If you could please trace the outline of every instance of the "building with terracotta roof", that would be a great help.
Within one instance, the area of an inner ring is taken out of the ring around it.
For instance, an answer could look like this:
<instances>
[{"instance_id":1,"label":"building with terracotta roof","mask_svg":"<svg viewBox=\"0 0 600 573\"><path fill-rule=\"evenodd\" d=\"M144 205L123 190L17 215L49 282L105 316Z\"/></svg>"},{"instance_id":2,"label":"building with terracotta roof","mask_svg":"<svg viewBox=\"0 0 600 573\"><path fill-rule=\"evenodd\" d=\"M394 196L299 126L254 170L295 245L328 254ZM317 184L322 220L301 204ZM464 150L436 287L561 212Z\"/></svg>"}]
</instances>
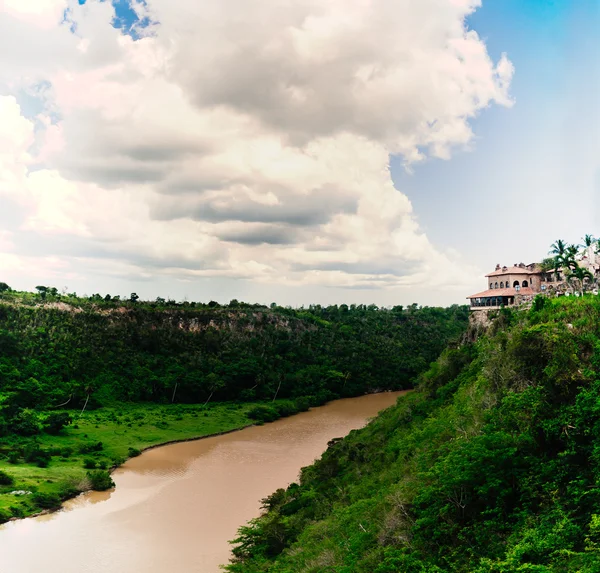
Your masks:
<instances>
[{"instance_id":1,"label":"building with terracotta roof","mask_svg":"<svg viewBox=\"0 0 600 573\"><path fill-rule=\"evenodd\" d=\"M494 271L486 275L488 289L467 297L470 301L472 311L485 310L522 304L531 301L538 293L544 293L549 295L578 294L570 286L562 269L545 270L538 264L534 263L527 265L520 263L510 267L497 265ZM584 289L596 287L593 293L597 293L597 287L600 283L600 252L595 251L597 246L593 245L584 249L578 261L578 265L587 269L593 277L592 281L586 283Z\"/></svg>"},{"instance_id":2,"label":"building with terracotta roof","mask_svg":"<svg viewBox=\"0 0 600 573\"><path fill-rule=\"evenodd\" d=\"M563 275L560 270L557 274L553 271L545 272L536 263L527 265L520 263L510 267L497 265L494 271L486 275L488 289L467 297L470 301L472 310L487 310L500 307L517 305L532 300L536 294L550 290L555 290L564 284Z\"/></svg>"}]
</instances>

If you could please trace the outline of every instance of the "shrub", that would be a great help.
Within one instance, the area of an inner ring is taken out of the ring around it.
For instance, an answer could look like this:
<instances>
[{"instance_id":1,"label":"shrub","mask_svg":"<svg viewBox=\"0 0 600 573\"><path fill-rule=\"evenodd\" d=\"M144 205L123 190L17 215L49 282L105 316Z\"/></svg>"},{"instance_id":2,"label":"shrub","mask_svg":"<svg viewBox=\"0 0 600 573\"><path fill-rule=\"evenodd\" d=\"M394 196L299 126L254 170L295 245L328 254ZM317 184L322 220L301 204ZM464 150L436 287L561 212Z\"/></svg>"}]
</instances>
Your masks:
<instances>
[{"instance_id":1,"label":"shrub","mask_svg":"<svg viewBox=\"0 0 600 573\"><path fill-rule=\"evenodd\" d=\"M55 509L61 506L61 499L56 493L37 492L32 494L31 498L34 504L38 507L42 509Z\"/></svg>"},{"instance_id":2,"label":"shrub","mask_svg":"<svg viewBox=\"0 0 600 573\"><path fill-rule=\"evenodd\" d=\"M128 456L131 457L135 457L139 456L142 452L138 449L137 448L129 447L128 452Z\"/></svg>"},{"instance_id":3,"label":"shrub","mask_svg":"<svg viewBox=\"0 0 600 573\"><path fill-rule=\"evenodd\" d=\"M96 443L89 443L81 444L78 449L80 453L84 454L93 452L102 451L103 449L103 444L102 442L98 442Z\"/></svg>"},{"instance_id":4,"label":"shrub","mask_svg":"<svg viewBox=\"0 0 600 573\"><path fill-rule=\"evenodd\" d=\"M16 450L11 450L8 455L7 459L8 459L9 463L13 464L17 464L20 460L21 456L20 452Z\"/></svg>"},{"instance_id":5,"label":"shrub","mask_svg":"<svg viewBox=\"0 0 600 573\"><path fill-rule=\"evenodd\" d=\"M283 401L277 402L274 406L280 417L285 417L290 416L297 413L298 409L295 403L289 400L285 400Z\"/></svg>"},{"instance_id":6,"label":"shrub","mask_svg":"<svg viewBox=\"0 0 600 573\"><path fill-rule=\"evenodd\" d=\"M96 471L91 471L87 473L87 476L90 481L91 488L96 491L104 491L110 489L114 487L114 483L111 477L109 472L104 470L100 470Z\"/></svg>"},{"instance_id":7,"label":"shrub","mask_svg":"<svg viewBox=\"0 0 600 573\"><path fill-rule=\"evenodd\" d=\"M274 408L269 406L263 405L257 405L249 410L247 414L248 418L256 421L261 423L270 422L274 421L281 417L278 411Z\"/></svg>"},{"instance_id":8,"label":"shrub","mask_svg":"<svg viewBox=\"0 0 600 573\"><path fill-rule=\"evenodd\" d=\"M47 467L51 457L49 452L43 449L36 443L28 443L24 450L23 455L25 462L30 463L34 463L41 467Z\"/></svg>"},{"instance_id":9,"label":"shrub","mask_svg":"<svg viewBox=\"0 0 600 573\"><path fill-rule=\"evenodd\" d=\"M96 467L96 462L95 460L90 458L86 458L83 462L83 467L86 469L95 469Z\"/></svg>"},{"instance_id":10,"label":"shrub","mask_svg":"<svg viewBox=\"0 0 600 573\"><path fill-rule=\"evenodd\" d=\"M72 423L72 418L70 414L63 412L55 412L46 417L44 421L44 429L47 433L55 435L59 433L63 428Z\"/></svg>"},{"instance_id":11,"label":"shrub","mask_svg":"<svg viewBox=\"0 0 600 573\"><path fill-rule=\"evenodd\" d=\"M24 517L25 516L25 512L23 508L19 506L10 506L10 511L13 517L20 518Z\"/></svg>"},{"instance_id":12,"label":"shrub","mask_svg":"<svg viewBox=\"0 0 600 573\"><path fill-rule=\"evenodd\" d=\"M310 399L307 397L302 396L304 397L300 397L295 400L295 404L297 409L297 411L301 412L308 411L310 407Z\"/></svg>"},{"instance_id":13,"label":"shrub","mask_svg":"<svg viewBox=\"0 0 600 573\"><path fill-rule=\"evenodd\" d=\"M12 486L14 483L14 478L10 475L5 472L0 470L0 485L5 486Z\"/></svg>"},{"instance_id":14,"label":"shrub","mask_svg":"<svg viewBox=\"0 0 600 573\"><path fill-rule=\"evenodd\" d=\"M6 523L12 516L12 514L2 509L0 509L0 524Z\"/></svg>"},{"instance_id":15,"label":"shrub","mask_svg":"<svg viewBox=\"0 0 600 573\"><path fill-rule=\"evenodd\" d=\"M40 429L38 417L35 411L28 409L21 409L10 422L10 429L15 433L24 436L32 436L39 433Z\"/></svg>"}]
</instances>

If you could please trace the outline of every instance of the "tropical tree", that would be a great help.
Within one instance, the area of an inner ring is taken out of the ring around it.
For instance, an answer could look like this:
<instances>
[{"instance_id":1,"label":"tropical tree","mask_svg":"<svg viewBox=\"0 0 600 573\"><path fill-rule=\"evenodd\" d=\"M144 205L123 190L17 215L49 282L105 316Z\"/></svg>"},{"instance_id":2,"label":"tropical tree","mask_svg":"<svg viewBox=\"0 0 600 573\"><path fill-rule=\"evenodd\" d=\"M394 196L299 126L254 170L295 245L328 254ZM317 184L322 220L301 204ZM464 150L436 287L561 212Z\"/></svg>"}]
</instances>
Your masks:
<instances>
[{"instance_id":1,"label":"tropical tree","mask_svg":"<svg viewBox=\"0 0 600 573\"><path fill-rule=\"evenodd\" d=\"M568 245L566 252L563 257L562 261L564 266L570 269L577 269L578 265L576 258L579 253L579 248L575 245Z\"/></svg>"},{"instance_id":2,"label":"tropical tree","mask_svg":"<svg viewBox=\"0 0 600 573\"><path fill-rule=\"evenodd\" d=\"M11 290L11 289L8 284L4 282L0 282L0 293L6 292L10 292Z\"/></svg>"},{"instance_id":3,"label":"tropical tree","mask_svg":"<svg viewBox=\"0 0 600 573\"><path fill-rule=\"evenodd\" d=\"M38 292L38 293L42 299L45 299L48 292L49 287L41 285L35 287Z\"/></svg>"},{"instance_id":4,"label":"tropical tree","mask_svg":"<svg viewBox=\"0 0 600 573\"><path fill-rule=\"evenodd\" d=\"M556 257L562 257L566 253L567 247L567 243L562 240L558 240L552 244L550 249L549 254L553 255Z\"/></svg>"},{"instance_id":5,"label":"tropical tree","mask_svg":"<svg viewBox=\"0 0 600 573\"><path fill-rule=\"evenodd\" d=\"M595 245L597 243L597 239L595 239L593 235L587 234L582 238L582 243L580 246L585 249Z\"/></svg>"},{"instance_id":6,"label":"tropical tree","mask_svg":"<svg viewBox=\"0 0 600 573\"><path fill-rule=\"evenodd\" d=\"M567 282L571 285L574 283L579 285L579 291L583 296L586 284L590 284L594 282L594 277L591 272L587 269L578 265L576 267L570 270L567 276Z\"/></svg>"}]
</instances>

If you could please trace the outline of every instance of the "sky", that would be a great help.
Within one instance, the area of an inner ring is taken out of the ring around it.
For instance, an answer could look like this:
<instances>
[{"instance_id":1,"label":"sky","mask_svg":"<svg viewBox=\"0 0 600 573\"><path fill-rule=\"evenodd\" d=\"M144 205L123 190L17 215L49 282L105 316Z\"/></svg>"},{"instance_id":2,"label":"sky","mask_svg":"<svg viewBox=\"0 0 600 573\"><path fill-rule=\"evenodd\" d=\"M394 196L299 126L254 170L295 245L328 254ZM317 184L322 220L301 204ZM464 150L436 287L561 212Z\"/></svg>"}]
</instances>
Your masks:
<instances>
[{"instance_id":1,"label":"sky","mask_svg":"<svg viewBox=\"0 0 600 573\"><path fill-rule=\"evenodd\" d=\"M17 289L31 290L41 284L80 294L137 294L145 298L227 302L231 299L288 305L351 303L446 305L465 302L465 297L484 288L483 275L496 265L541 260L557 237L576 243L586 233L600 235L600 37L600 3L595 0L283 0L117 0L0 0L0 280Z\"/></svg>"}]
</instances>

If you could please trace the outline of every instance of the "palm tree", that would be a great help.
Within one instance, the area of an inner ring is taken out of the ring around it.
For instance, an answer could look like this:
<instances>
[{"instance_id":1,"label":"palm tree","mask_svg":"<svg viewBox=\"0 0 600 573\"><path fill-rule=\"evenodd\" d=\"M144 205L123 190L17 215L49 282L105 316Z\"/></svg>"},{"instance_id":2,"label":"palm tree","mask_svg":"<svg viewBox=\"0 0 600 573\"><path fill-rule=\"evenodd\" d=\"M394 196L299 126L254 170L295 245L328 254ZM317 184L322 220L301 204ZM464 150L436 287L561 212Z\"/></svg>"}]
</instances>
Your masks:
<instances>
[{"instance_id":1,"label":"palm tree","mask_svg":"<svg viewBox=\"0 0 600 573\"><path fill-rule=\"evenodd\" d=\"M598 240L593 237L593 235L586 234L583 238L582 240L583 242L580 246L585 249L586 249L594 245L597 241Z\"/></svg>"},{"instance_id":2,"label":"palm tree","mask_svg":"<svg viewBox=\"0 0 600 573\"><path fill-rule=\"evenodd\" d=\"M555 279L558 280L559 272L561 268L569 260L564 258L567 256L569 247L565 241L559 239L552 244L550 249L549 254L553 255L554 265Z\"/></svg>"},{"instance_id":3,"label":"palm tree","mask_svg":"<svg viewBox=\"0 0 600 573\"><path fill-rule=\"evenodd\" d=\"M569 271L567 278L567 282L571 285L575 281L579 282L581 296L584 294L586 280L591 283L594 281L594 277L591 272L587 269L576 264L576 267Z\"/></svg>"},{"instance_id":4,"label":"palm tree","mask_svg":"<svg viewBox=\"0 0 600 573\"><path fill-rule=\"evenodd\" d=\"M551 249L549 252L549 254L561 257L565 254L567 247L567 245L565 241L561 240L557 240L556 242L551 245Z\"/></svg>"},{"instance_id":5,"label":"palm tree","mask_svg":"<svg viewBox=\"0 0 600 573\"><path fill-rule=\"evenodd\" d=\"M563 267L564 265L570 269L577 269L578 265L576 258L579 253L578 246L574 245L568 245L565 253L562 258Z\"/></svg>"}]
</instances>

